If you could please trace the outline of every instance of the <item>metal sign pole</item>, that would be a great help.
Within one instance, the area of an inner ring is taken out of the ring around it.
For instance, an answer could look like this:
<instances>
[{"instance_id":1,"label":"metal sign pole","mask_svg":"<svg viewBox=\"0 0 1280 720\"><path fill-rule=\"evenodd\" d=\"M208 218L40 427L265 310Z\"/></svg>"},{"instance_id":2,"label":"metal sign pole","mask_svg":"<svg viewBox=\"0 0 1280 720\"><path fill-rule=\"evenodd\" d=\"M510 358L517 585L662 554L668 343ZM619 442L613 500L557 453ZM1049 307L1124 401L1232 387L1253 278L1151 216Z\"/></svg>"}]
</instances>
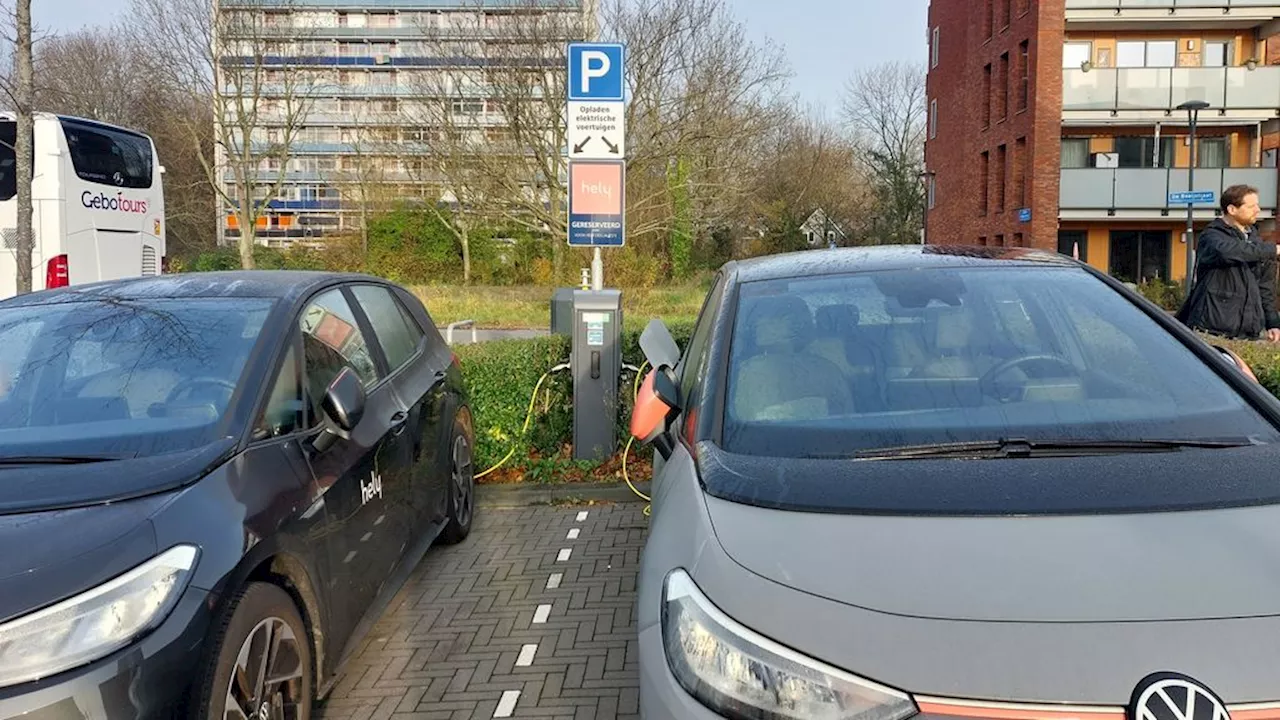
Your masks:
<instances>
[{"instance_id":1,"label":"metal sign pole","mask_svg":"<svg viewBox=\"0 0 1280 720\"><path fill-rule=\"evenodd\" d=\"M591 266L592 285L592 289L598 291L603 289L604 285L604 273L601 248L597 246L593 248L593 258Z\"/></svg>"}]
</instances>

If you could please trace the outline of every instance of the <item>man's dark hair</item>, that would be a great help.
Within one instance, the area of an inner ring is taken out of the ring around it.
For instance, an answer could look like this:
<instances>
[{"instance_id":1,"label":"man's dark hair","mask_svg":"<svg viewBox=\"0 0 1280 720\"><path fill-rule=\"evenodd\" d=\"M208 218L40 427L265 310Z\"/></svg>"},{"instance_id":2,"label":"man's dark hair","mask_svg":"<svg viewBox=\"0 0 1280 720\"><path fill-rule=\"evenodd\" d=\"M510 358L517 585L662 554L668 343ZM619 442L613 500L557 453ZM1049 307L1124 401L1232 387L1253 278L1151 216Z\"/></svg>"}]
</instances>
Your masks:
<instances>
[{"instance_id":1,"label":"man's dark hair","mask_svg":"<svg viewBox=\"0 0 1280 720\"><path fill-rule=\"evenodd\" d=\"M1225 189L1221 195L1220 206L1223 213L1227 213L1230 206L1242 207L1246 197L1251 194L1257 195L1260 194L1257 188L1247 185L1240 184L1232 186Z\"/></svg>"}]
</instances>

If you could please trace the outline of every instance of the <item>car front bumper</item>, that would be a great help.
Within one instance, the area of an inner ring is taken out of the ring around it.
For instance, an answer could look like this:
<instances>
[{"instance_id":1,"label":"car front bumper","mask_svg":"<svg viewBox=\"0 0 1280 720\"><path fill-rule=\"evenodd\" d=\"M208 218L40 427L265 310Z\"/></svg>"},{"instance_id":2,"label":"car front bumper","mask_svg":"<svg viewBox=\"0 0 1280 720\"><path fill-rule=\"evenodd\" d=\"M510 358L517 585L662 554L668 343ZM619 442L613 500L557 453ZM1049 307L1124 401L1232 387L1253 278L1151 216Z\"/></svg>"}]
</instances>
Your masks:
<instances>
[{"instance_id":1,"label":"car front bumper","mask_svg":"<svg viewBox=\"0 0 1280 720\"><path fill-rule=\"evenodd\" d=\"M168 618L155 630L139 641L99 661L40 680L0 689L0 720L149 720L176 717L204 653L202 647L209 624L208 593L189 587Z\"/></svg>"}]
</instances>

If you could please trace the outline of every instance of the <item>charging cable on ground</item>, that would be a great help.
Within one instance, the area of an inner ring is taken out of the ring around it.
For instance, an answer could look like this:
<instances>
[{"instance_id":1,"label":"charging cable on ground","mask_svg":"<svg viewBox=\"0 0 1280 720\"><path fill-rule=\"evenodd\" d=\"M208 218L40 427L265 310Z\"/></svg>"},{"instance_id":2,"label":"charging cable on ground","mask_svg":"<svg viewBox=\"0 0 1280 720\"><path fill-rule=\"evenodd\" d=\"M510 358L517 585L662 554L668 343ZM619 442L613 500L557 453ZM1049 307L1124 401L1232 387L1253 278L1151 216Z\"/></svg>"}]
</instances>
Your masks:
<instances>
[{"instance_id":1,"label":"charging cable on ground","mask_svg":"<svg viewBox=\"0 0 1280 720\"><path fill-rule=\"evenodd\" d=\"M537 383L531 396L525 421L518 439L523 439L528 433L532 420L537 397L543 383L553 374L570 368L570 364L566 362L554 367L542 376ZM483 478L499 469L509 461L515 454L520 446L518 441L501 461L476 476L477 480Z\"/></svg>"}]
</instances>

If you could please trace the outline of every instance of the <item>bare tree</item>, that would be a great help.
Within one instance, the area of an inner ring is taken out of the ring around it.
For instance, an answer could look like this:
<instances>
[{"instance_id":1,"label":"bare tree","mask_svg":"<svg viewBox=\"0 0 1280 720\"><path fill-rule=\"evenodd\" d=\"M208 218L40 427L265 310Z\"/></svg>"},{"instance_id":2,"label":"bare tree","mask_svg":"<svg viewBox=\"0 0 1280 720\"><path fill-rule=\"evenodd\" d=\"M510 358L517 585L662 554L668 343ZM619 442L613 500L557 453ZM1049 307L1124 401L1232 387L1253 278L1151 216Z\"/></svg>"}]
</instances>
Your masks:
<instances>
[{"instance_id":1,"label":"bare tree","mask_svg":"<svg viewBox=\"0 0 1280 720\"><path fill-rule=\"evenodd\" d=\"M869 232L888 244L918 243L920 230L923 226L924 194L919 178L922 169L926 119L925 70L914 65L902 63L886 63L858 73L847 83L843 105L845 118L856 135L862 162L875 190L877 205Z\"/></svg>"},{"instance_id":2,"label":"bare tree","mask_svg":"<svg viewBox=\"0 0 1280 720\"><path fill-rule=\"evenodd\" d=\"M41 76L36 99L42 109L130 127L138 126L141 102L156 90L143 73L125 72L104 72L104 68L123 69L133 66L138 55L130 42L120 42L118 33L102 28L84 30L61 36L48 38L41 43L34 62Z\"/></svg>"},{"instance_id":3,"label":"bare tree","mask_svg":"<svg viewBox=\"0 0 1280 720\"><path fill-rule=\"evenodd\" d=\"M470 281L470 232L476 224L487 221L552 237L553 266L557 277L562 273L567 220L565 206L567 165L563 156L566 43L586 37L591 19L577 3L569 1L516 0L498 11L478 0L473 0L475 12L449 12L446 26L422 26L423 55L452 59L447 66L414 73L411 82L418 100L409 114L422 126L431 159L422 170L427 185L439 184L439 203L427 203L453 231L462 248L465 278Z\"/></svg>"},{"instance_id":4,"label":"bare tree","mask_svg":"<svg viewBox=\"0 0 1280 720\"><path fill-rule=\"evenodd\" d=\"M396 191L402 187L405 174L400 168L401 159L396 156L400 150L398 104L396 100L376 101L373 112L368 109L369 101L356 101L359 109L345 114L350 126L343 130L341 141L347 152L333 162L337 165L331 169L319 168L321 177L337 188L344 206L357 208L360 220L360 246L362 256L367 255L369 246L369 223L376 215L389 209L400 194Z\"/></svg>"},{"instance_id":5,"label":"bare tree","mask_svg":"<svg viewBox=\"0 0 1280 720\"><path fill-rule=\"evenodd\" d=\"M292 6L277 0L241 0L225 8L216 0L210 8L209 0L133 0L131 23L138 38L146 38L151 47L149 71L172 86L183 90L191 101L209 101L214 123L212 142L206 144L205 115L181 118L189 143L196 148L207 182L238 222L241 266L252 269L257 224L285 183L291 148L299 139L311 105L312 88L323 79L314 72L287 68L279 59L290 54L286 42L297 42L301 32L293 26Z\"/></svg>"},{"instance_id":6,"label":"bare tree","mask_svg":"<svg viewBox=\"0 0 1280 720\"><path fill-rule=\"evenodd\" d=\"M604 11L604 31L628 46L628 234L649 239L655 250L667 249L679 271L683 244L727 224L738 222L757 182L756 148L787 119L779 98L784 95L789 72L783 55L777 48L752 42L723 0L610 0Z\"/></svg>"}]
</instances>

